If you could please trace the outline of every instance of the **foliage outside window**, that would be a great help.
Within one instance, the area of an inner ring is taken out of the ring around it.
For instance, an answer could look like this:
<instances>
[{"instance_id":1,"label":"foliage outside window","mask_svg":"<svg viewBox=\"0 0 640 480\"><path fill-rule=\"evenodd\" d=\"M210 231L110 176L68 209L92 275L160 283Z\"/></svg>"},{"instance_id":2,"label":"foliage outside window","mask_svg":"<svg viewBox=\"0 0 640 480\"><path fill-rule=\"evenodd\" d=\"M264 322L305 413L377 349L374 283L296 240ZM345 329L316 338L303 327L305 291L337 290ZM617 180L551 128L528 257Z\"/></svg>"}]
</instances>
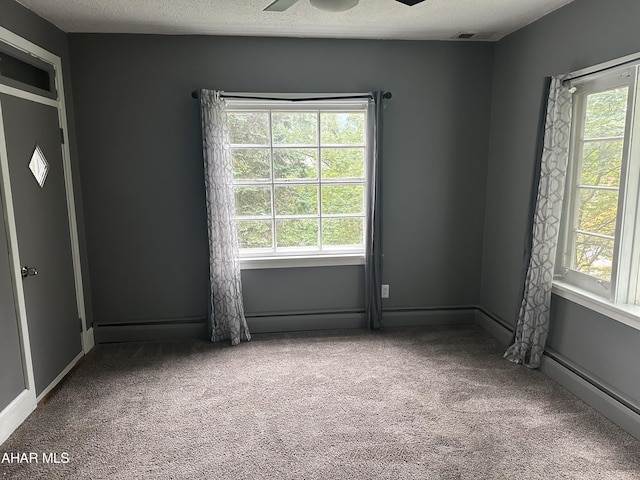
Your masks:
<instances>
[{"instance_id":1,"label":"foliage outside window","mask_svg":"<svg viewBox=\"0 0 640 480\"><path fill-rule=\"evenodd\" d=\"M236 203L236 216L241 258L315 256L326 256L340 254L362 254L364 250L366 125L366 103L352 103L318 106L298 105L279 102L275 104L229 104L227 116L229 123Z\"/></svg>"},{"instance_id":2,"label":"foliage outside window","mask_svg":"<svg viewBox=\"0 0 640 480\"><path fill-rule=\"evenodd\" d=\"M565 201L563 244L560 275L569 282L603 296L616 303L640 304L638 245L639 236L636 231L640 226L638 207L640 160L640 150L634 143L634 133L640 122L636 116L638 66L627 66L574 81L571 152Z\"/></svg>"}]
</instances>

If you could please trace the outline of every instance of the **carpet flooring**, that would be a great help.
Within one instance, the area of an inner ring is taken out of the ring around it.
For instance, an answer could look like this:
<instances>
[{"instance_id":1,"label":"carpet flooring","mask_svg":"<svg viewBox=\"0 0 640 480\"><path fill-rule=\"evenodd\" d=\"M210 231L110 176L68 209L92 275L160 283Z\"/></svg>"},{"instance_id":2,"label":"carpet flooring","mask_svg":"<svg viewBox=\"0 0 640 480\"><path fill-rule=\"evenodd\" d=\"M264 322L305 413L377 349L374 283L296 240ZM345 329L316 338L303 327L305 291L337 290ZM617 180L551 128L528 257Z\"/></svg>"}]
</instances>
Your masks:
<instances>
[{"instance_id":1,"label":"carpet flooring","mask_svg":"<svg viewBox=\"0 0 640 480\"><path fill-rule=\"evenodd\" d=\"M640 479L640 442L542 374L505 361L499 343L478 327L389 328L381 332L343 331L256 335L253 341L234 347L197 341L98 345L54 392L0 448L2 455L34 454L37 462L0 462L0 477L14 479L387 479L392 480L415 479Z\"/></svg>"}]
</instances>

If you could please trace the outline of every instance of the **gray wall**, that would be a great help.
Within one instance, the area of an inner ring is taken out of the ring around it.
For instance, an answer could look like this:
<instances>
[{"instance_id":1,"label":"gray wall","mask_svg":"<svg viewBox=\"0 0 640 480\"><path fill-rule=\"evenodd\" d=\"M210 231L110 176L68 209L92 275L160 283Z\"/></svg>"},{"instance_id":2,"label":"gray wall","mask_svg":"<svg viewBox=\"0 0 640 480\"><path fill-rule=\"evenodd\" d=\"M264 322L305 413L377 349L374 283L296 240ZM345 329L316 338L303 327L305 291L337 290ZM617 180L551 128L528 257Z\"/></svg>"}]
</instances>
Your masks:
<instances>
[{"instance_id":1,"label":"gray wall","mask_svg":"<svg viewBox=\"0 0 640 480\"><path fill-rule=\"evenodd\" d=\"M81 230L86 219L87 245L81 237L84 267L89 256L96 324L105 325L203 319L207 308L207 254L202 167L197 104L188 94L199 87L242 91L325 92L389 90L394 94L385 111L383 192L384 196L384 282L391 284L391 298L384 303L387 310L422 309L479 304L512 327L517 313L539 118L545 76L565 72L640 51L636 22L640 12L638 0L578 0L493 45L472 43L366 41L64 34L11 0L0 0L0 24L63 57L68 106L71 102L72 81L76 109L68 108L75 177L85 205L79 204ZM640 332L554 296L549 348L620 396L639 404L637 357ZM248 315L360 311L363 304L361 266L323 268L255 270L242 273ZM68 73L67 37L70 45L72 77ZM74 113L77 117L79 143L75 147ZM92 309L87 295L89 323Z\"/></svg>"},{"instance_id":2,"label":"gray wall","mask_svg":"<svg viewBox=\"0 0 640 480\"><path fill-rule=\"evenodd\" d=\"M637 20L640 16L640 3L635 0L576 0L576 1L500 41L496 46L492 106L490 149L488 167L481 301L482 306L510 325L514 325L519 305L520 284L524 268L523 260L530 194L532 187L540 107L543 96L544 77L571 71L640 51L640 37L637 32ZM597 379L627 396L640 407L639 376L637 366L640 332L562 299L555 298L549 346L588 375Z\"/></svg>"},{"instance_id":3,"label":"gray wall","mask_svg":"<svg viewBox=\"0 0 640 480\"><path fill-rule=\"evenodd\" d=\"M227 37L202 37L70 34L70 45L88 246L96 323L100 326L197 319L206 317L208 288L207 242L198 104L189 94L200 87L237 91L264 92L363 92L382 88L394 93L384 112L383 208L384 220L384 282L391 285L391 298L384 303L387 309L415 309L478 304L479 296L493 44L474 43L363 41ZM250 270L242 272L247 315L360 311L363 307L362 266L317 268Z\"/></svg>"}]
</instances>

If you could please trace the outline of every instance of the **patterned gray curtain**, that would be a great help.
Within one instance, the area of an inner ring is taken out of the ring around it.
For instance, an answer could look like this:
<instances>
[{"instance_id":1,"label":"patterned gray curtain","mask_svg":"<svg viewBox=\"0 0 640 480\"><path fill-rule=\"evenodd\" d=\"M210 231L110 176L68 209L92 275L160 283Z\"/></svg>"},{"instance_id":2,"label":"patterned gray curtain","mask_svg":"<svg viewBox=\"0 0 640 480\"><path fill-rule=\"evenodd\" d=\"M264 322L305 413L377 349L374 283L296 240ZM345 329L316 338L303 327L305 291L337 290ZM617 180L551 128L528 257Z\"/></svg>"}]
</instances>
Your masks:
<instances>
[{"instance_id":1,"label":"patterned gray curtain","mask_svg":"<svg viewBox=\"0 0 640 480\"><path fill-rule=\"evenodd\" d=\"M368 106L368 140L367 165L368 179L366 196L367 196L365 253L365 306L366 324L371 329L380 329L382 324L381 288L382 278L382 232L381 209L381 174L380 170L382 150L381 131L383 100L383 91L371 92L372 98Z\"/></svg>"},{"instance_id":2,"label":"patterned gray curtain","mask_svg":"<svg viewBox=\"0 0 640 480\"><path fill-rule=\"evenodd\" d=\"M572 103L572 93L561 83L565 77L553 77L551 81L547 105L537 195L533 220L529 260L520 308L512 345L507 350L504 357L515 363L521 363L530 368L536 368L540 366L549 328L551 292L558 237L559 233L567 167L571 125Z\"/></svg>"},{"instance_id":3,"label":"patterned gray curtain","mask_svg":"<svg viewBox=\"0 0 640 480\"><path fill-rule=\"evenodd\" d=\"M232 164L229 146L229 135L224 100L220 98L219 92L202 89L199 93L202 128L207 212L210 260L210 289L209 323L212 341L230 340L232 345L238 345L242 339L247 341L251 339L244 313L235 214L235 203Z\"/></svg>"}]
</instances>

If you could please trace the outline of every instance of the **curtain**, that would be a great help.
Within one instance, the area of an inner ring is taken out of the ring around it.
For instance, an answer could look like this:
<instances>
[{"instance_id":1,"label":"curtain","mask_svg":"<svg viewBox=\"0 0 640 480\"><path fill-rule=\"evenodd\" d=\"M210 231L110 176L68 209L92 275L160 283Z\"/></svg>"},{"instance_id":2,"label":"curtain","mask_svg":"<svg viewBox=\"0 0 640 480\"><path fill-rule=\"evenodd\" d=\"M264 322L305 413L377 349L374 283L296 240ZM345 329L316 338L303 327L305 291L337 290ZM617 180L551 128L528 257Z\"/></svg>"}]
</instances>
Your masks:
<instances>
[{"instance_id":1,"label":"curtain","mask_svg":"<svg viewBox=\"0 0 640 480\"><path fill-rule=\"evenodd\" d=\"M208 230L209 238L209 260L210 282L209 326L212 341L229 340L233 346L244 340L249 341L251 338L244 313L238 248L238 241L235 220L235 204L232 163L229 146L229 134L224 101L218 92L202 89L199 94L202 128Z\"/></svg>"},{"instance_id":2,"label":"curtain","mask_svg":"<svg viewBox=\"0 0 640 480\"><path fill-rule=\"evenodd\" d=\"M529 257L521 302L512 345L507 350L504 355L508 360L533 368L539 368L549 328L551 292L557 244L561 223L561 215L567 167L571 125L572 103L572 94L562 83L564 77L553 77L550 82L539 170L536 201L532 222Z\"/></svg>"},{"instance_id":3,"label":"curtain","mask_svg":"<svg viewBox=\"0 0 640 480\"><path fill-rule=\"evenodd\" d=\"M367 202L366 223L365 256L365 316L368 329L380 329L382 325L381 286L382 280L382 239L381 204L381 159L382 151L381 132L383 100L383 91L371 92L372 97L368 106L368 132L367 171L368 177L366 197Z\"/></svg>"}]
</instances>

